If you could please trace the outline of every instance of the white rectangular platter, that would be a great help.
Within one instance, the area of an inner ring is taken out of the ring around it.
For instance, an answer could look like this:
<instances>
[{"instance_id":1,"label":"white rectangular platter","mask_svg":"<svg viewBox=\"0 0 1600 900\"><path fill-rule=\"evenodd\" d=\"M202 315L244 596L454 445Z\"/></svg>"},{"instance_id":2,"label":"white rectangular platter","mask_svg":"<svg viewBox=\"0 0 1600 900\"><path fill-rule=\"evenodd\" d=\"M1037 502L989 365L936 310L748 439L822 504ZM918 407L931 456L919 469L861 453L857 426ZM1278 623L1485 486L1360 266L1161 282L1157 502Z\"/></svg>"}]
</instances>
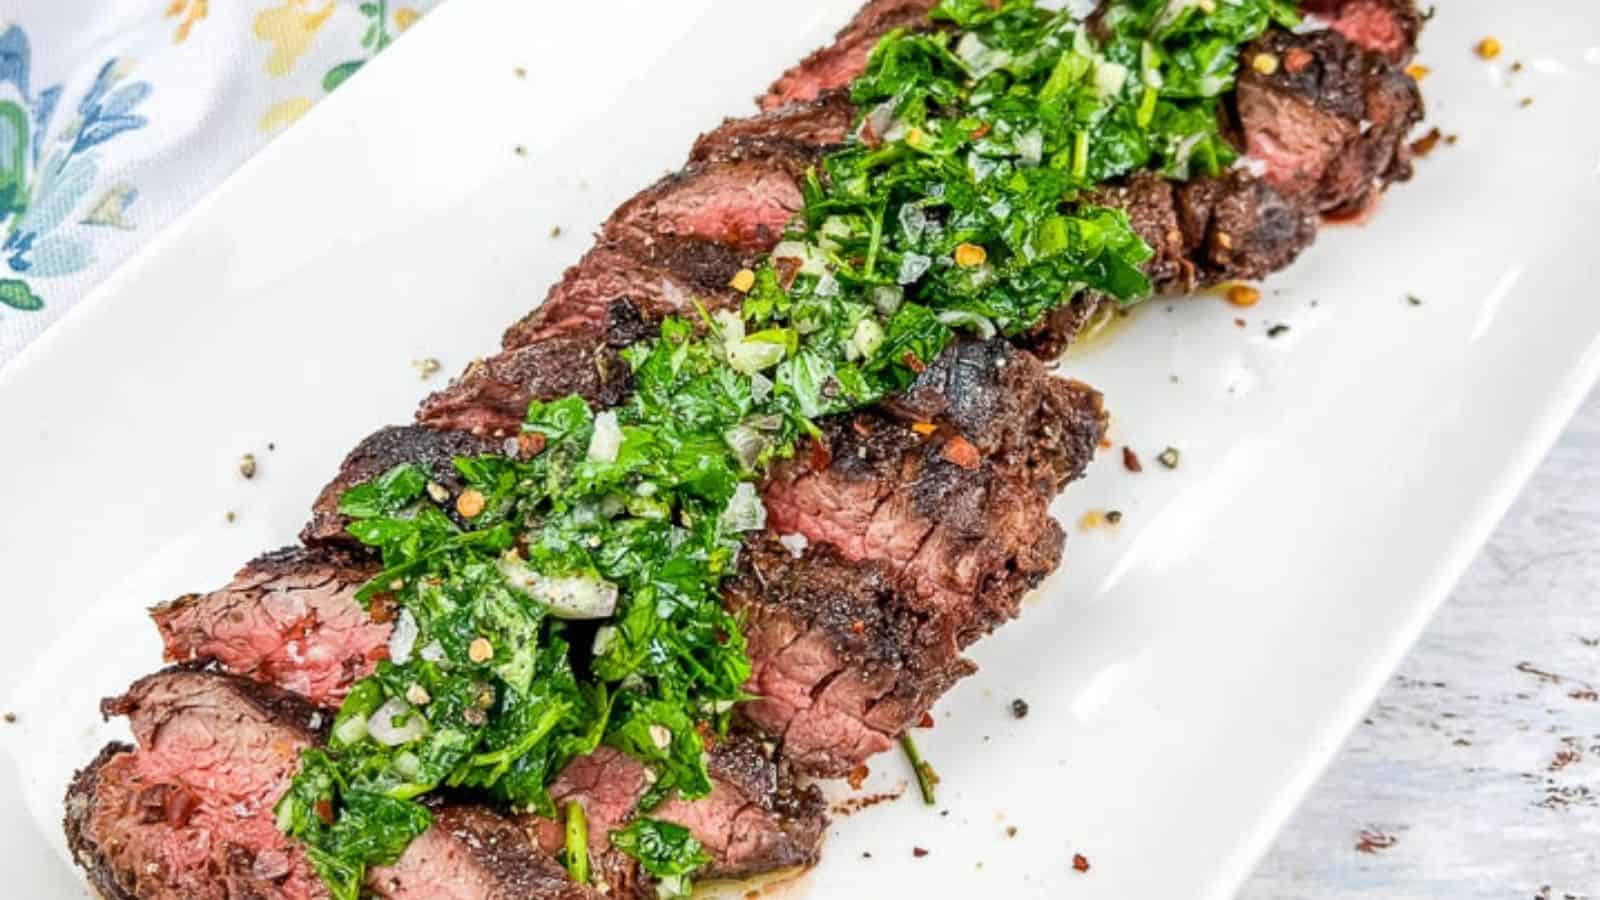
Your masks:
<instances>
[{"instance_id":1,"label":"white rectangular platter","mask_svg":"<svg viewBox=\"0 0 1600 900\"><path fill-rule=\"evenodd\" d=\"M1221 898L1230 896L1428 618L1600 370L1600 252L1600 15L1571 0L1445 0L1423 38L1431 121L1461 139L1434 152L1364 227L1331 228L1254 310L1238 311L1213 298L1150 303L1114 336L1065 361L1064 370L1103 389L1115 416L1113 439L1142 453L1145 473L1131 475L1111 452L1055 508L1072 532L1065 564L1016 623L975 648L982 672L953 691L920 743L944 777L937 811L907 797L837 821L823 865L791 890L818 898L921 897ZM78 897L85 891L60 846L60 798L67 776L122 726L98 724L95 702L159 663L144 607L217 584L254 553L292 541L312 498L350 446L379 425L406 420L424 389L409 361L434 356L455 372L538 300L616 203L680 162L697 132L752 108L750 97L849 18L856 0L592 0L582 3L452 0L169 230L0 375L0 706L18 719L0 727L0 827L8 897ZM903 788L909 771L886 756L867 789ZM1089 509L1123 511L1120 527L1082 531L1074 523ZM1493 65L1472 56L1471 45L1491 33L1508 49ZM1177 471L1152 463L1167 445L1183 451ZM261 460L254 481L236 474L244 452ZM1032 704L1028 719L1010 717L1014 697Z\"/></svg>"}]
</instances>

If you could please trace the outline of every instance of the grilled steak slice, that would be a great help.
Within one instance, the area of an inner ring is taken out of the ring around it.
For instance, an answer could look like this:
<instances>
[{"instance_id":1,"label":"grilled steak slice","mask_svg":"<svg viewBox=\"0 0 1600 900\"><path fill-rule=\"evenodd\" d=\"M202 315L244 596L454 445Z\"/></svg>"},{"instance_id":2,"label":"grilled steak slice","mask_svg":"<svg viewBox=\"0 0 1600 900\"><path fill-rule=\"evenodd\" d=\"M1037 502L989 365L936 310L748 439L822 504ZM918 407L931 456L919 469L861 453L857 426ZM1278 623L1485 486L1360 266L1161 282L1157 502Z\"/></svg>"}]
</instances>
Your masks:
<instances>
[{"instance_id":1,"label":"grilled steak slice","mask_svg":"<svg viewBox=\"0 0 1600 900\"><path fill-rule=\"evenodd\" d=\"M787 71L759 100L762 110L772 110L794 102L813 100L827 92L845 87L865 70L872 50L884 35L897 28L917 29L931 27L928 16L938 0L871 0L837 36L833 43L810 54L801 63Z\"/></svg>"},{"instance_id":2,"label":"grilled steak slice","mask_svg":"<svg viewBox=\"0 0 1600 900\"><path fill-rule=\"evenodd\" d=\"M276 829L271 810L298 764L298 751L319 741L322 714L290 693L247 680L187 669L171 669L139 680L123 696L104 702L104 713L128 716L140 750L113 744L74 778L66 798L66 825L69 847L105 897L144 900L234 900L238 898L321 898L327 893L300 850Z\"/></svg>"},{"instance_id":3,"label":"grilled steak slice","mask_svg":"<svg viewBox=\"0 0 1600 900\"><path fill-rule=\"evenodd\" d=\"M1236 100L1249 154L1266 165L1265 179L1286 197L1306 199L1318 211L1345 215L1367 205L1386 184L1411 176L1406 135L1423 114L1420 94L1413 79L1381 57L1365 51L1332 29L1296 35L1274 28L1245 50L1246 60L1265 52L1281 61L1275 71L1265 75L1253 66L1241 67Z\"/></svg>"},{"instance_id":4,"label":"grilled steak slice","mask_svg":"<svg viewBox=\"0 0 1600 900\"><path fill-rule=\"evenodd\" d=\"M826 92L811 100L792 103L752 117L726 120L721 126L701 136L694 145L689 159L693 163L778 158L791 165L797 174L802 166L814 163L825 151L844 144L856 111L844 89Z\"/></svg>"},{"instance_id":5,"label":"grilled steak slice","mask_svg":"<svg viewBox=\"0 0 1600 900\"><path fill-rule=\"evenodd\" d=\"M723 591L729 605L743 615L753 670L749 691L759 698L739 707L742 715L766 734L782 740L785 758L798 770L824 776L845 776L869 757L892 748L895 739L917 723L945 691L977 668L962 657L956 627L960 618L916 609L895 590L893 573L882 562L850 562L831 546L809 547L797 555L770 535L748 543L740 574Z\"/></svg>"},{"instance_id":6,"label":"grilled steak slice","mask_svg":"<svg viewBox=\"0 0 1600 900\"><path fill-rule=\"evenodd\" d=\"M1290 200L1263 180L1240 170L1223 177L1198 179L1181 186L1177 191L1178 213L1186 245L1192 247L1193 287L1205 287L1233 280L1256 280L1288 266L1315 238L1318 225L1317 215L1303 204Z\"/></svg>"},{"instance_id":7,"label":"grilled steak slice","mask_svg":"<svg viewBox=\"0 0 1600 900\"><path fill-rule=\"evenodd\" d=\"M711 794L695 802L672 798L646 813L650 816L687 827L713 858L700 876L713 879L735 879L813 865L819 857L822 838L827 821L819 791L794 785L785 769L754 738L735 736L711 748L708 764L715 785ZM647 772L639 762L611 748L603 747L569 765L549 789L559 808L576 801L584 807L589 833L589 852L599 877L610 887L612 896L653 896L644 889L649 883L632 858L611 846L608 833L624 826L633 816L637 802L648 788ZM546 850L553 853L565 841L561 824L533 818L528 824Z\"/></svg>"},{"instance_id":8,"label":"grilled steak slice","mask_svg":"<svg viewBox=\"0 0 1600 900\"><path fill-rule=\"evenodd\" d=\"M224 588L204 595L191 594L151 609L151 616L161 634L166 658L172 662L216 662L231 672L276 685L322 705L337 705L354 679L387 655L388 625L375 622L354 599L354 594L379 568L370 561L330 549L306 549L290 547L264 555L246 565Z\"/></svg>"},{"instance_id":9,"label":"grilled steak slice","mask_svg":"<svg viewBox=\"0 0 1600 900\"><path fill-rule=\"evenodd\" d=\"M616 405L631 390L632 373L612 345L596 333L572 333L557 335L501 353L486 360L476 361L446 388L427 398L418 411L418 422L432 429L463 431L481 437L501 439L519 434L532 400L552 400L575 394L600 407Z\"/></svg>"},{"instance_id":10,"label":"grilled steak slice","mask_svg":"<svg viewBox=\"0 0 1600 900\"><path fill-rule=\"evenodd\" d=\"M466 485L452 463L455 457L485 455L503 451L503 441L489 439L463 431L441 431L415 426L391 426L380 430L362 441L343 461L337 477L324 488L314 502L312 519L299 535L308 544L332 542L355 543L345 531L347 518L339 513L339 503L344 493L352 487L370 480L403 463L417 464L426 469L433 481L445 489L444 500L435 502L448 514L454 516L453 499Z\"/></svg>"},{"instance_id":11,"label":"grilled steak slice","mask_svg":"<svg viewBox=\"0 0 1600 900\"><path fill-rule=\"evenodd\" d=\"M368 874L367 885L372 895L387 900L598 900L602 895L592 888L575 884L556 860L538 848L517 824L483 807L452 805L433 810L433 826L410 846L394 866L376 867Z\"/></svg>"},{"instance_id":12,"label":"grilled steak slice","mask_svg":"<svg viewBox=\"0 0 1600 900\"><path fill-rule=\"evenodd\" d=\"M75 777L67 793L65 822L70 847L101 893L116 900L320 900L328 895L300 848L277 831L272 809L298 765L299 751L322 742L324 714L296 695L257 681L180 667L140 679L126 694L103 703L105 713L128 716L140 749L113 743ZM445 807L435 812L435 824L391 866L373 869L368 887L380 897L464 900L595 900L595 892L570 884L560 866L538 849L517 826L488 810L472 807Z\"/></svg>"},{"instance_id":13,"label":"grilled steak slice","mask_svg":"<svg viewBox=\"0 0 1600 900\"><path fill-rule=\"evenodd\" d=\"M1056 567L1064 535L1047 510L1058 488L1083 472L1105 427L1099 394L1084 386L1050 377L1036 359L1002 341L953 343L890 408L825 422L823 452L804 453L775 467L764 489L769 526L780 533L800 533L812 544L834 545L847 560L877 560L888 567L897 587L922 608L960 615L958 630L964 645L1015 615L1020 596Z\"/></svg>"},{"instance_id":14,"label":"grilled steak slice","mask_svg":"<svg viewBox=\"0 0 1600 900\"><path fill-rule=\"evenodd\" d=\"M1364 49L1382 55L1390 62L1403 65L1413 56L1424 19L1413 0L1305 0L1301 4L1304 11L1328 20L1329 27Z\"/></svg>"}]
</instances>

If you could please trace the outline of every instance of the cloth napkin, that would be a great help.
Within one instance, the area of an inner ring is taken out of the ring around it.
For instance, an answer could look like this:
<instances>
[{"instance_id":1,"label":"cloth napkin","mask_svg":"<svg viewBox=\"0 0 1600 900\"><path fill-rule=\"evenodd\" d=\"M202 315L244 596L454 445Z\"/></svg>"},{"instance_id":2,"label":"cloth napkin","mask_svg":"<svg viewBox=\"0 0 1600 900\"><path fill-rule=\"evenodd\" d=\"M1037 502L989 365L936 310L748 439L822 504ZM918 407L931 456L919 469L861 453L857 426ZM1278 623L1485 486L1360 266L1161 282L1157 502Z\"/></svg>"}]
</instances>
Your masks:
<instances>
[{"instance_id":1,"label":"cloth napkin","mask_svg":"<svg viewBox=\"0 0 1600 900\"><path fill-rule=\"evenodd\" d=\"M6 364L151 237L393 42L440 0L5 0L0 3L0 367Z\"/></svg>"}]
</instances>

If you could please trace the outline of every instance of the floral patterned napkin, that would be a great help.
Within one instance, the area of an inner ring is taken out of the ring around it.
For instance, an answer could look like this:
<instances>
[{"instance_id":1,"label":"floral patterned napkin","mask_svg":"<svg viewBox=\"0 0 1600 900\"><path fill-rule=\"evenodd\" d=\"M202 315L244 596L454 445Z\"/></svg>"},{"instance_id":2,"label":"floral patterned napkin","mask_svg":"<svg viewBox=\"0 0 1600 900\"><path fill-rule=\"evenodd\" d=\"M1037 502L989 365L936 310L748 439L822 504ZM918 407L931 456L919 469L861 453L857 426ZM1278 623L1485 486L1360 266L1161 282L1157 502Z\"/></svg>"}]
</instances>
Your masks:
<instances>
[{"instance_id":1,"label":"floral patterned napkin","mask_svg":"<svg viewBox=\"0 0 1600 900\"><path fill-rule=\"evenodd\" d=\"M10 0L0 5L0 365L4 365L155 233L384 49L440 0L74 0Z\"/></svg>"}]
</instances>

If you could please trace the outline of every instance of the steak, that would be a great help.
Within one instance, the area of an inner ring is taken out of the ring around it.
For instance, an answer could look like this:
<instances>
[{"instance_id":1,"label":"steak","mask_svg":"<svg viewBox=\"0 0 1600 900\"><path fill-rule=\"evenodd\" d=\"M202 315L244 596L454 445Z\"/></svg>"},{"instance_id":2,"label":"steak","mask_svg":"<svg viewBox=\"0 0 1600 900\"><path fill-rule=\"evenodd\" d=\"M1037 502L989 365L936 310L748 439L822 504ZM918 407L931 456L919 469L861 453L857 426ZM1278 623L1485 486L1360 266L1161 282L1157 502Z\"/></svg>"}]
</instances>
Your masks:
<instances>
[{"instance_id":1,"label":"steak","mask_svg":"<svg viewBox=\"0 0 1600 900\"><path fill-rule=\"evenodd\" d=\"M714 786L709 796L691 802L673 796L646 815L685 826L713 858L700 877L734 880L816 864L826 823L822 797L815 788L794 786L786 769L753 737L735 736L710 748L708 762ZM589 852L598 877L608 885L613 896L654 896L644 889L649 883L632 858L611 846L608 833L624 826L633 816L638 801L650 785L643 764L607 746L570 763L549 789L559 808L573 801L583 806L589 831ZM527 825L547 852L553 852L565 842L562 824L532 817Z\"/></svg>"},{"instance_id":2,"label":"steak","mask_svg":"<svg viewBox=\"0 0 1600 900\"><path fill-rule=\"evenodd\" d=\"M897 28L919 29L931 27L928 17L938 0L871 0L836 37L833 43L812 53L796 66L784 73L758 101L763 110L773 110L792 103L813 100L830 91L843 88L865 71L871 52L883 36Z\"/></svg>"},{"instance_id":3,"label":"steak","mask_svg":"<svg viewBox=\"0 0 1600 900\"><path fill-rule=\"evenodd\" d=\"M1329 27L1363 49L1382 55L1391 63L1402 65L1413 56L1424 19L1413 0L1303 0L1301 7L1306 12L1327 20Z\"/></svg>"},{"instance_id":4,"label":"steak","mask_svg":"<svg viewBox=\"0 0 1600 900\"><path fill-rule=\"evenodd\" d=\"M533 843L528 834L513 821L481 806L447 805L433 810L433 826L409 846L399 861L392 866L374 867L367 876L367 887L373 896L387 900L599 900L603 895L592 888L573 883L560 863Z\"/></svg>"},{"instance_id":5,"label":"steak","mask_svg":"<svg viewBox=\"0 0 1600 900\"><path fill-rule=\"evenodd\" d=\"M275 828L272 809L296 769L299 750L319 742L323 715L298 697L265 684L189 669L170 669L137 681L126 694L101 704L106 715L127 715L140 749L113 743L73 779L67 793L65 822L69 847L104 896L118 900L241 900L245 898L323 898L327 892L300 850Z\"/></svg>"},{"instance_id":6,"label":"steak","mask_svg":"<svg viewBox=\"0 0 1600 900\"><path fill-rule=\"evenodd\" d=\"M1014 616L1021 595L1057 566L1064 534L1047 512L1057 489L1080 474L1092 457L1105 423L1099 395L1084 386L1050 377L1036 358L1001 341L958 340L926 369L907 393L881 409L823 422L823 452L804 453L774 467L763 491L770 526L778 532L802 534L810 544L833 544L846 559L883 561L900 590L922 608L961 612L964 644Z\"/></svg>"},{"instance_id":7,"label":"steak","mask_svg":"<svg viewBox=\"0 0 1600 900\"><path fill-rule=\"evenodd\" d=\"M141 679L125 694L102 704L107 715L127 715L140 748L113 743L75 776L67 792L65 822L70 849L103 895L114 900L317 900L329 896L300 848L277 830L272 809L298 766L299 752L323 741L325 714L296 695L257 681L189 668L175 668ZM367 886L379 897L463 900L596 900L596 892L570 883L563 870L510 821L482 807L448 806L434 810L434 824L392 865L370 871Z\"/></svg>"},{"instance_id":8,"label":"steak","mask_svg":"<svg viewBox=\"0 0 1600 900\"><path fill-rule=\"evenodd\" d=\"M1315 211L1346 216L1369 205L1386 184L1411 177L1407 134L1423 115L1420 94L1414 81L1386 58L1363 50L1337 31L1323 30L1299 35L1272 29L1244 51L1246 60L1268 53L1281 62L1269 75L1252 66L1241 67L1236 102L1248 153L1265 165L1264 179L1283 195L1308 203Z\"/></svg>"},{"instance_id":9,"label":"steak","mask_svg":"<svg viewBox=\"0 0 1600 900\"><path fill-rule=\"evenodd\" d=\"M520 434L530 402L553 400L575 394L600 407L617 405L631 390L632 373L613 345L598 334L571 333L551 337L472 363L463 374L444 389L425 399L418 412L418 422L432 429L462 431L480 437L501 439Z\"/></svg>"},{"instance_id":10,"label":"steak","mask_svg":"<svg viewBox=\"0 0 1600 900\"><path fill-rule=\"evenodd\" d=\"M246 565L224 588L205 595L191 594L151 609L151 616L160 633L168 662L216 662L228 671L282 687L319 705L336 706L357 676L365 674L377 660L387 658L389 626L373 620L354 598L356 592L379 568L370 561L327 548L304 549L291 547L264 555Z\"/></svg>"},{"instance_id":11,"label":"steak","mask_svg":"<svg viewBox=\"0 0 1600 900\"><path fill-rule=\"evenodd\" d=\"M403 463L417 464L425 469L434 483L446 490L433 501L447 514L463 525L454 510L453 499L466 485L452 463L456 457L484 455L503 452L503 441L481 437L466 431L441 431L415 426L386 427L364 439L342 462L338 476L321 491L313 504L313 517L300 534L301 540L310 545L329 543L356 543L344 530L348 519L338 511L342 496L350 488L370 480Z\"/></svg>"},{"instance_id":12,"label":"steak","mask_svg":"<svg viewBox=\"0 0 1600 900\"><path fill-rule=\"evenodd\" d=\"M894 588L895 577L887 564L871 561L852 562L831 545L810 546L797 555L770 534L748 543L739 575L723 591L729 605L743 616L753 670L749 690L757 698L739 707L741 715L765 733L783 741L784 757L798 770L830 776L846 775L870 756L891 749L896 738L918 722L944 692L977 668L962 657L956 617L919 610Z\"/></svg>"}]
</instances>

